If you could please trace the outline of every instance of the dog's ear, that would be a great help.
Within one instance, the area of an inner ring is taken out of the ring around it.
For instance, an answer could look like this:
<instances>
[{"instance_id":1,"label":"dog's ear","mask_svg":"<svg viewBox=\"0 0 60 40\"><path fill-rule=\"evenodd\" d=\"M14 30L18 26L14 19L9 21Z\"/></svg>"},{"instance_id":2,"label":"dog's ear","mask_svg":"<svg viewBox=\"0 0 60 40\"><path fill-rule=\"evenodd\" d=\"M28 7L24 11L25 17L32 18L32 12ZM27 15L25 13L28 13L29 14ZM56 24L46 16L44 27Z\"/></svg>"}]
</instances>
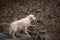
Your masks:
<instances>
[{"instance_id":1,"label":"dog's ear","mask_svg":"<svg viewBox=\"0 0 60 40\"><path fill-rule=\"evenodd\" d=\"M31 21L32 20L33 20L31 16L29 17Z\"/></svg>"},{"instance_id":2,"label":"dog's ear","mask_svg":"<svg viewBox=\"0 0 60 40\"><path fill-rule=\"evenodd\" d=\"M32 22L33 19L31 15L29 18Z\"/></svg>"}]
</instances>

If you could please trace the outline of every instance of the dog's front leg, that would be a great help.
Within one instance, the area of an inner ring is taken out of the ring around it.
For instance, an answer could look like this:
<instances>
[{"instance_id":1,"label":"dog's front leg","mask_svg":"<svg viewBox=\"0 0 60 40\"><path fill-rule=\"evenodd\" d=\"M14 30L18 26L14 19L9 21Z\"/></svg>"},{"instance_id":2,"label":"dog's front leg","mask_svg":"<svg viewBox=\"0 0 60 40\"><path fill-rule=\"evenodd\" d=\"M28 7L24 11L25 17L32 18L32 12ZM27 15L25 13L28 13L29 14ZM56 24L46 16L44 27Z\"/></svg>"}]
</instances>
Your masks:
<instances>
[{"instance_id":1,"label":"dog's front leg","mask_svg":"<svg viewBox=\"0 0 60 40\"><path fill-rule=\"evenodd\" d=\"M25 33L28 34L27 29L27 27L25 27Z\"/></svg>"}]
</instances>

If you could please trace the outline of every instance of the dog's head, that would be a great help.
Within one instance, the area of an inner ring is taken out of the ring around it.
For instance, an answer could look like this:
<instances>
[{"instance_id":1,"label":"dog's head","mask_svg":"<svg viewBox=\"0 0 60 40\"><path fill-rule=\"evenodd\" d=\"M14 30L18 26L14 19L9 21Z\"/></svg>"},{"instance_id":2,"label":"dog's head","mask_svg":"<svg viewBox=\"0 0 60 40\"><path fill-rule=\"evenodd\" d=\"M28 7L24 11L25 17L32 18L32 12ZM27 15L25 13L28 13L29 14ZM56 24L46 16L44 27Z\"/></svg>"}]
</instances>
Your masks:
<instances>
[{"instance_id":1,"label":"dog's head","mask_svg":"<svg viewBox=\"0 0 60 40\"><path fill-rule=\"evenodd\" d=\"M28 16L31 21L36 19L36 17L32 14L31 14Z\"/></svg>"}]
</instances>

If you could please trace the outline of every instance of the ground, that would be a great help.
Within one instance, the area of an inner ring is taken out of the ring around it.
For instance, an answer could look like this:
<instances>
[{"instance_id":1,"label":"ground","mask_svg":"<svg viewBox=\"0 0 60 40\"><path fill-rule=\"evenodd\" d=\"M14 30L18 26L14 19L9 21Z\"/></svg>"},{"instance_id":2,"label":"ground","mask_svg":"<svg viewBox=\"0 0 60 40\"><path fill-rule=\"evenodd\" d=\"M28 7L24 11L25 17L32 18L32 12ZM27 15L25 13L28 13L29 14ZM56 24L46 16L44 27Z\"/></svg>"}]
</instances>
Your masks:
<instances>
[{"instance_id":1,"label":"ground","mask_svg":"<svg viewBox=\"0 0 60 40\"><path fill-rule=\"evenodd\" d=\"M31 36L31 40L60 40L60 24L59 26L60 22L60 11L59 13L60 7L60 0L0 0L0 33L5 34L3 35L9 36L7 34L8 32L8 28L10 23L16 20L18 20L25 17L30 14L34 14L36 17L37 18L36 21L35 21L30 24L35 24L36 26L31 27L27 28L30 30L28 31L30 36ZM25 40L25 39L26 38L22 39ZM10 40L15 40L13 39L12 39ZM20 38L16 39L17 40ZM27 35L27 34L26 33L26 35ZM1 38L1 37L0 36L0 38ZM8 40L8 37L7 38Z\"/></svg>"}]
</instances>

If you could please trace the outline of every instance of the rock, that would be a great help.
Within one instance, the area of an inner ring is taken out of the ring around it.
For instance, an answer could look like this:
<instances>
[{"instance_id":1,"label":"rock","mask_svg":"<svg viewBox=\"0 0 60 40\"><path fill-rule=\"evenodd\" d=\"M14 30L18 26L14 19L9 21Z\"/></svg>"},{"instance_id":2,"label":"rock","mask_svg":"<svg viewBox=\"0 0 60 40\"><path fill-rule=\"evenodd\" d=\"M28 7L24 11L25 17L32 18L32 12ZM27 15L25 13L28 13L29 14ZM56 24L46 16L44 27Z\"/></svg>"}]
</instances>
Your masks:
<instances>
[{"instance_id":1,"label":"rock","mask_svg":"<svg viewBox=\"0 0 60 40\"><path fill-rule=\"evenodd\" d=\"M0 40L7 40L5 39L9 37L8 36L2 33L0 33Z\"/></svg>"},{"instance_id":2,"label":"rock","mask_svg":"<svg viewBox=\"0 0 60 40\"><path fill-rule=\"evenodd\" d=\"M20 38L16 37L18 38L10 38L9 36L2 33L0 33L0 40L33 40L29 34L21 34Z\"/></svg>"}]
</instances>

